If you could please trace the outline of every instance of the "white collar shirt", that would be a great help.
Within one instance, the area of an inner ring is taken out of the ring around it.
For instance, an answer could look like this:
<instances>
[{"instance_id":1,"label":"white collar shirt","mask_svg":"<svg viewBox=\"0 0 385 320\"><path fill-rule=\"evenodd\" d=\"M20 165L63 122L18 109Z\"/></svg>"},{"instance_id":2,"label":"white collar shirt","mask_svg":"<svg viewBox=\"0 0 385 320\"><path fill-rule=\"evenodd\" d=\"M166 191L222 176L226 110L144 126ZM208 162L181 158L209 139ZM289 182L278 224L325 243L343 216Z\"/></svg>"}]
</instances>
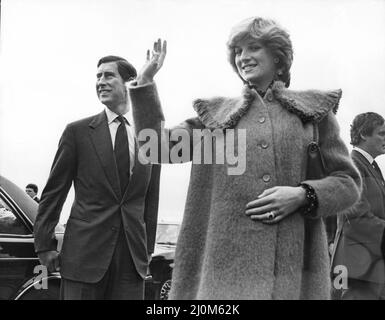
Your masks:
<instances>
[{"instance_id":1,"label":"white collar shirt","mask_svg":"<svg viewBox=\"0 0 385 320\"><path fill-rule=\"evenodd\" d=\"M368 161L372 166L373 164L374 158L367 152L364 150L358 147L354 147L354 149L363 155Z\"/></svg>"}]
</instances>

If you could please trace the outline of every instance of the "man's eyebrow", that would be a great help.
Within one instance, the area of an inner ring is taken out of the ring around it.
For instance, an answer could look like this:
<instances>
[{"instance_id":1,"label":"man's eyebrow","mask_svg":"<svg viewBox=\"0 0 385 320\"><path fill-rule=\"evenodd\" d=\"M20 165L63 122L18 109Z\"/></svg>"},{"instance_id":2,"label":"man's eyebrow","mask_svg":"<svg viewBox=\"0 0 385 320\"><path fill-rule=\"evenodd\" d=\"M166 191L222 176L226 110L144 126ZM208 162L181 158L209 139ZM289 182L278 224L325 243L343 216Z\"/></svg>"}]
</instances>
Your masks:
<instances>
[{"instance_id":1,"label":"man's eyebrow","mask_svg":"<svg viewBox=\"0 0 385 320\"><path fill-rule=\"evenodd\" d=\"M115 73L111 71L107 71L103 72L100 72L96 74L97 77L101 76L103 73L107 75L115 75Z\"/></svg>"}]
</instances>

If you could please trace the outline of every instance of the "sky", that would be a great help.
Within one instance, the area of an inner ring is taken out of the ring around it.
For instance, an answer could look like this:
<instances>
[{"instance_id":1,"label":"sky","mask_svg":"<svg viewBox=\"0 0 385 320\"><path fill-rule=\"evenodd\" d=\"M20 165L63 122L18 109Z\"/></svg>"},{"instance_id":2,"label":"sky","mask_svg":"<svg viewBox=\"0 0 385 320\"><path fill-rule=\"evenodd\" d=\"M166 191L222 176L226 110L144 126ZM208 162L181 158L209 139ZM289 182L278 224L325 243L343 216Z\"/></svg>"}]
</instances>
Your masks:
<instances>
[{"instance_id":1,"label":"sky","mask_svg":"<svg viewBox=\"0 0 385 320\"><path fill-rule=\"evenodd\" d=\"M40 186L39 195L47 180L59 139L67 123L98 113L105 107L98 101L95 90L96 64L100 57L111 54L123 56L140 69L144 62L146 51L157 38L167 39L168 53L162 69L156 77L167 126L173 126L195 115L191 105L194 99L215 96L239 96L243 84L227 62L225 45L231 26L252 15L273 18L289 31L294 46L294 60L291 70L291 89L317 89L324 90L340 88L344 91L337 116L340 125L342 139L349 145L349 125L357 113L372 111L385 115L385 1L379 0L283 0L211 0L6 0L2 0L0 46L0 173L23 188L32 181ZM159 220L181 221L190 174L190 163L162 166ZM61 222L66 222L73 198L72 190L63 209ZM385 156L377 158L379 165L385 172Z\"/></svg>"}]
</instances>

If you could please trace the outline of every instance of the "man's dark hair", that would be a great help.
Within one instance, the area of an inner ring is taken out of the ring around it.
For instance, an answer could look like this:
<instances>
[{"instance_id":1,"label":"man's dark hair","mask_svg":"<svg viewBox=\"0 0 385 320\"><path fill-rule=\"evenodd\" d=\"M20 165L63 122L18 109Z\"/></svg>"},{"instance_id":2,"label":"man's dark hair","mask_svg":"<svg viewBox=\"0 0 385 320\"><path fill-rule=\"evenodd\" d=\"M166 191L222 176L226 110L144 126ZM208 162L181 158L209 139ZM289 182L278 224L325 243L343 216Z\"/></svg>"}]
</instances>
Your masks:
<instances>
[{"instance_id":1,"label":"man's dark hair","mask_svg":"<svg viewBox=\"0 0 385 320\"><path fill-rule=\"evenodd\" d=\"M137 72L133 65L131 64L125 59L121 57L117 56L110 55L108 56L102 57L98 62L97 67L104 63L114 62L118 65L117 66L118 71L124 82L131 80L137 76Z\"/></svg>"},{"instance_id":2,"label":"man's dark hair","mask_svg":"<svg viewBox=\"0 0 385 320\"><path fill-rule=\"evenodd\" d=\"M350 142L353 146L357 146L362 140L361 135L366 136L371 136L375 128L384 124L384 118L380 115L376 113L372 112L366 112L368 113L363 113L356 116L353 121L350 132L351 138L351 142Z\"/></svg>"},{"instance_id":3,"label":"man's dark hair","mask_svg":"<svg viewBox=\"0 0 385 320\"><path fill-rule=\"evenodd\" d=\"M38 188L36 184L31 183L27 185L26 188L27 190L27 188L32 189L37 195L38 189Z\"/></svg>"}]
</instances>

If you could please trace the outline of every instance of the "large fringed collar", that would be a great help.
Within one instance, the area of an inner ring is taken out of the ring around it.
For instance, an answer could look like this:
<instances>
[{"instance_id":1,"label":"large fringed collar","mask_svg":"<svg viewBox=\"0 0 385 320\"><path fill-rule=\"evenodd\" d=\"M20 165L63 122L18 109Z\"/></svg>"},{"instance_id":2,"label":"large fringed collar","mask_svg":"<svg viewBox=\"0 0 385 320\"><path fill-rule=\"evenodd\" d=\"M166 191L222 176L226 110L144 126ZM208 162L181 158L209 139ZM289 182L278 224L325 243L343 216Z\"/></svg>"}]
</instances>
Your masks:
<instances>
[{"instance_id":1,"label":"large fringed collar","mask_svg":"<svg viewBox=\"0 0 385 320\"><path fill-rule=\"evenodd\" d=\"M331 111L336 113L337 111L342 92L341 90L327 91L308 90L306 91L294 91L286 89L283 83L278 81L273 84L272 88L268 90L272 92L276 100L285 108L290 112L294 113L301 119L303 123L310 122L319 122ZM253 102L257 97L257 93L247 86L245 86L241 97L231 98L218 97L206 100L200 99L194 101L194 108L197 113L199 118L206 127L212 129L218 128L223 129L234 127L245 113L246 113Z\"/></svg>"}]
</instances>

